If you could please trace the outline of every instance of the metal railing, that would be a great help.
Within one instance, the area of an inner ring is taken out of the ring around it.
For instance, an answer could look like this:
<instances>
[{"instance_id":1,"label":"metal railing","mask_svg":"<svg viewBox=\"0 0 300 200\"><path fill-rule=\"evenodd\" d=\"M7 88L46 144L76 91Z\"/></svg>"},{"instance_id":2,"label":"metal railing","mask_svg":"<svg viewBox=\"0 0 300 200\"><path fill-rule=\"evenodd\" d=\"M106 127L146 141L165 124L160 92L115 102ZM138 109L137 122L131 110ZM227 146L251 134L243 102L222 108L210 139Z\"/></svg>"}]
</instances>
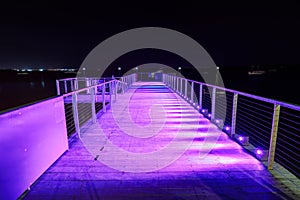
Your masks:
<instances>
[{"instance_id":1,"label":"metal railing","mask_svg":"<svg viewBox=\"0 0 300 200\"><path fill-rule=\"evenodd\" d=\"M232 138L236 138L240 135L249 137L250 146L262 149L266 156L268 169L272 169L275 161L283 166L299 178L300 176L300 159L299 155L300 139L300 106L290 104L250 94L229 89L184 78L168 74L163 74L163 82L187 101L206 117L219 126L220 129L228 134Z\"/></svg>"},{"instance_id":2,"label":"metal railing","mask_svg":"<svg viewBox=\"0 0 300 200\"><path fill-rule=\"evenodd\" d=\"M133 80L132 79L128 77L133 77L133 75L127 75L129 76L119 77L104 77L100 78L94 77L84 77L68 78L60 79L56 80L56 85L57 95L66 94L70 92L85 88L113 80L119 80L123 82L125 82L130 85L132 82L131 83L129 82Z\"/></svg>"},{"instance_id":3,"label":"metal railing","mask_svg":"<svg viewBox=\"0 0 300 200\"><path fill-rule=\"evenodd\" d=\"M77 89L75 86L72 91L62 95L64 99L64 105L67 130L69 136L77 131L79 138L81 133L81 128L87 123L96 123L97 119L97 115L101 112L106 112L113 102L117 101L117 94L125 93L132 83L136 81L136 75L134 74L118 78L121 80L114 79L110 80L107 78L102 83L92 82L95 80L103 80L105 79L99 79L91 78L83 79L91 82L89 83L95 83L81 89ZM80 80L75 78L65 79L59 80L64 83L69 83L73 82L74 85L77 85Z\"/></svg>"}]
</instances>

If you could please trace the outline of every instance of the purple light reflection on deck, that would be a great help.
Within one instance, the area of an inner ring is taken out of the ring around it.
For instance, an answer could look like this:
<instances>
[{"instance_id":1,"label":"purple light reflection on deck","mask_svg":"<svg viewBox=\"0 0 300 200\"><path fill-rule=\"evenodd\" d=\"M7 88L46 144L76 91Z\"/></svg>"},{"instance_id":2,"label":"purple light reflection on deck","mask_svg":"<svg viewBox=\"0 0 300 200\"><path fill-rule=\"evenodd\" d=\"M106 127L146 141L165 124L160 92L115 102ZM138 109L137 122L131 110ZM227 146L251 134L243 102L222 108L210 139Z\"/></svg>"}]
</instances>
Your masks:
<instances>
[{"instance_id":1,"label":"purple light reflection on deck","mask_svg":"<svg viewBox=\"0 0 300 200\"><path fill-rule=\"evenodd\" d=\"M162 111L158 110L156 114L152 116L151 121L155 128L157 123L163 118L165 122L160 130L148 138L142 138L134 137L135 132L140 129L130 126L131 130L134 134L129 134L124 131L115 123L110 110L102 116L104 117L98 121L110 139L102 139L105 143L105 147L101 154L99 161L112 168L128 172L165 171L171 170L180 171L194 170L192 171L210 170L213 165L214 169L223 169L229 166L237 167L245 163L251 165L256 169L260 166L258 161L241 150L240 145L228 139L227 135L219 130L215 125L210 123L209 119L205 118L189 105L191 109L190 111L182 108L187 108L188 103L180 98L177 94L171 93L152 92L150 96L145 93L134 93L129 103L124 105L122 103L127 94L122 95L114 106L120 114L120 122L128 127L128 119L124 107L131 107L136 116L132 119L135 124L137 120L141 122L144 120L137 118L148 112L147 109L154 104L162 105L164 110L166 105L165 116L160 115ZM95 134L99 133L98 127L95 131L91 130L91 138L84 138L84 143L93 147L95 139ZM148 127L141 129L141 133L147 134L153 130ZM91 150L93 155L99 153L100 147ZM115 151L112 146L108 142L112 143L119 148ZM136 83L140 85L146 83ZM135 153L133 157L131 153ZM247 159L243 159L245 155Z\"/></svg>"}]
</instances>

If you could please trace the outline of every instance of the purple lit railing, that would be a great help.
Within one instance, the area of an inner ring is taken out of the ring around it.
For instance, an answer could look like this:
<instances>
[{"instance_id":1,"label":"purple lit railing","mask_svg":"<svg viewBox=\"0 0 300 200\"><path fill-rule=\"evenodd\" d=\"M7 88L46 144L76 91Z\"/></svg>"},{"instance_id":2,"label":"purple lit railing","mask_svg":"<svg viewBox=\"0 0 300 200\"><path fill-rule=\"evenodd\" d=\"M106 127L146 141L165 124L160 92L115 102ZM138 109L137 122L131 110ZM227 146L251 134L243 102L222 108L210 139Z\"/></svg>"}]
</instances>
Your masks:
<instances>
[{"instance_id":1,"label":"purple lit railing","mask_svg":"<svg viewBox=\"0 0 300 200\"><path fill-rule=\"evenodd\" d=\"M62 96L47 100L22 108L0 115L0 172L0 199L16 199L40 177L68 148L68 143L66 129L66 124L64 114L64 104Z\"/></svg>"},{"instance_id":2,"label":"purple lit railing","mask_svg":"<svg viewBox=\"0 0 300 200\"><path fill-rule=\"evenodd\" d=\"M0 115L0 156L1 160L0 165L0 199L16 199L37 180L37 178L61 156L68 148L68 143L67 132L71 131L77 132L79 137L83 126L88 123L95 123L97 119L97 115L100 111L105 112L108 107L117 99L117 94L124 93L132 83L136 81L136 75L132 74L121 78L118 80L115 79L96 84L96 82L91 81L91 85L85 88L81 89L74 87L69 93L22 108ZM65 79L66 84L69 81L73 82L73 86L78 85L78 79ZM73 130L69 128L73 126Z\"/></svg>"},{"instance_id":3,"label":"purple lit railing","mask_svg":"<svg viewBox=\"0 0 300 200\"><path fill-rule=\"evenodd\" d=\"M81 136L81 128L85 125L89 123L96 123L98 113L102 112L106 112L106 110L113 102L117 100L117 94L126 92L126 90L130 87L132 83L136 81L136 74L132 74L130 75L118 78L119 80L111 78L100 79L92 78L88 78L80 79L76 78L72 79L63 79L58 81L65 83L65 82L72 81L74 85L78 85L79 81L83 80L86 82L87 86L84 88L79 89L76 87L77 90L73 90L67 93L62 95L64 99L65 108L66 114L65 118L66 118L68 134L69 136L75 132L77 132L79 137Z\"/></svg>"},{"instance_id":4,"label":"purple lit railing","mask_svg":"<svg viewBox=\"0 0 300 200\"><path fill-rule=\"evenodd\" d=\"M105 77L101 78L91 77L82 77L70 78L60 79L56 80L56 83L57 95L66 94L70 92L75 91L79 89L83 89L91 86L95 86L95 85L113 80L119 80L123 82L125 82L129 85L131 85L133 83L130 75L122 77Z\"/></svg>"},{"instance_id":5,"label":"purple lit railing","mask_svg":"<svg viewBox=\"0 0 300 200\"><path fill-rule=\"evenodd\" d=\"M66 94L73 91L95 85L112 80L118 78L110 78L106 77L99 79L101 78L91 77L77 77L75 78L70 78L60 79L56 80L57 95Z\"/></svg>"},{"instance_id":6,"label":"purple lit railing","mask_svg":"<svg viewBox=\"0 0 300 200\"><path fill-rule=\"evenodd\" d=\"M163 82L167 85L198 110L206 117L208 118L231 137L243 145L247 149L253 152L261 160L267 159L268 169L273 169L274 161L282 165L298 177L299 177L300 165L299 149L300 143L300 106L290 104L258 96L221 87L183 78L168 74L163 74Z\"/></svg>"}]
</instances>

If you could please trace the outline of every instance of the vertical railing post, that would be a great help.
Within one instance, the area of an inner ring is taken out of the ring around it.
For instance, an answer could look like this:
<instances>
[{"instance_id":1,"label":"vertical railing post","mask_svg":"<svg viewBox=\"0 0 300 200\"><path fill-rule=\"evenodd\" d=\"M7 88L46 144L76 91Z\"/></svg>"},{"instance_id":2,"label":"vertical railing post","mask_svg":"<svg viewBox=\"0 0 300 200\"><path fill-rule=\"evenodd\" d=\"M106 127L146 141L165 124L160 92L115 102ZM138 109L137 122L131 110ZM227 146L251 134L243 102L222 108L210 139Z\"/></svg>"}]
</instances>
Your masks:
<instances>
[{"instance_id":1,"label":"vertical railing post","mask_svg":"<svg viewBox=\"0 0 300 200\"><path fill-rule=\"evenodd\" d=\"M74 91L74 79L71 79L70 84L71 82L71 92Z\"/></svg>"},{"instance_id":2,"label":"vertical railing post","mask_svg":"<svg viewBox=\"0 0 300 200\"><path fill-rule=\"evenodd\" d=\"M115 79L114 83L115 89L114 87L115 91L115 103L117 101L117 97L118 87L119 81L118 83Z\"/></svg>"},{"instance_id":3,"label":"vertical railing post","mask_svg":"<svg viewBox=\"0 0 300 200\"><path fill-rule=\"evenodd\" d=\"M112 91L113 93L112 86L112 82L109 82L109 88L110 102L110 106L112 106Z\"/></svg>"},{"instance_id":4,"label":"vertical railing post","mask_svg":"<svg viewBox=\"0 0 300 200\"><path fill-rule=\"evenodd\" d=\"M172 74L171 78L172 88L174 91L174 76Z\"/></svg>"},{"instance_id":5,"label":"vertical railing post","mask_svg":"<svg viewBox=\"0 0 300 200\"><path fill-rule=\"evenodd\" d=\"M64 82L64 92L66 95L67 92L67 88L66 79Z\"/></svg>"},{"instance_id":6,"label":"vertical railing post","mask_svg":"<svg viewBox=\"0 0 300 200\"><path fill-rule=\"evenodd\" d=\"M176 85L175 87L176 83L176 78L174 74L173 76L173 90L176 91Z\"/></svg>"},{"instance_id":7,"label":"vertical railing post","mask_svg":"<svg viewBox=\"0 0 300 200\"><path fill-rule=\"evenodd\" d=\"M202 97L203 91L202 93L203 89L203 85L201 83L199 86L199 108L202 109Z\"/></svg>"},{"instance_id":8,"label":"vertical railing post","mask_svg":"<svg viewBox=\"0 0 300 200\"><path fill-rule=\"evenodd\" d=\"M278 127L280 111L280 105L276 104L274 104L274 108L272 124L272 130L271 134L269 150L268 161L268 169L271 170L273 169L275 155L276 143L277 139Z\"/></svg>"},{"instance_id":9,"label":"vertical railing post","mask_svg":"<svg viewBox=\"0 0 300 200\"><path fill-rule=\"evenodd\" d=\"M181 89L180 90L180 94L183 95L183 78L180 78L180 82L181 84L180 85Z\"/></svg>"},{"instance_id":10,"label":"vertical railing post","mask_svg":"<svg viewBox=\"0 0 300 200\"><path fill-rule=\"evenodd\" d=\"M167 86L169 86L169 75L167 75Z\"/></svg>"},{"instance_id":11,"label":"vertical railing post","mask_svg":"<svg viewBox=\"0 0 300 200\"><path fill-rule=\"evenodd\" d=\"M105 83L103 83L102 88L102 102L103 112L106 112L106 107L105 92L106 90Z\"/></svg>"},{"instance_id":12,"label":"vertical railing post","mask_svg":"<svg viewBox=\"0 0 300 200\"><path fill-rule=\"evenodd\" d=\"M78 79L76 77L75 82L75 90L78 90Z\"/></svg>"},{"instance_id":13,"label":"vertical railing post","mask_svg":"<svg viewBox=\"0 0 300 200\"><path fill-rule=\"evenodd\" d=\"M185 98L187 98L187 89L188 81L189 80L185 79Z\"/></svg>"},{"instance_id":14,"label":"vertical railing post","mask_svg":"<svg viewBox=\"0 0 300 200\"><path fill-rule=\"evenodd\" d=\"M169 86L169 75L167 75L167 86Z\"/></svg>"},{"instance_id":15,"label":"vertical railing post","mask_svg":"<svg viewBox=\"0 0 300 200\"><path fill-rule=\"evenodd\" d=\"M57 95L60 95L60 89L59 80L56 80L56 85L57 91Z\"/></svg>"},{"instance_id":16,"label":"vertical railing post","mask_svg":"<svg viewBox=\"0 0 300 200\"><path fill-rule=\"evenodd\" d=\"M73 93L72 96L72 100L73 116L74 122L76 131L78 134L79 138L81 137L80 134L80 128L79 121L78 110L77 97L77 93Z\"/></svg>"},{"instance_id":17,"label":"vertical railing post","mask_svg":"<svg viewBox=\"0 0 300 200\"><path fill-rule=\"evenodd\" d=\"M216 89L214 86L212 89L212 93L211 108L211 120L214 120L215 118L215 112L216 98Z\"/></svg>"},{"instance_id":18,"label":"vertical railing post","mask_svg":"<svg viewBox=\"0 0 300 200\"><path fill-rule=\"evenodd\" d=\"M176 89L178 93L179 91L179 77L176 77L177 89Z\"/></svg>"},{"instance_id":19,"label":"vertical railing post","mask_svg":"<svg viewBox=\"0 0 300 200\"><path fill-rule=\"evenodd\" d=\"M95 88L93 87L91 88L90 89L91 103L92 117L93 124L94 123L98 122L97 121L96 116L95 101Z\"/></svg>"},{"instance_id":20,"label":"vertical railing post","mask_svg":"<svg viewBox=\"0 0 300 200\"><path fill-rule=\"evenodd\" d=\"M165 83L168 87L168 77L166 73L165 78Z\"/></svg>"},{"instance_id":21,"label":"vertical railing post","mask_svg":"<svg viewBox=\"0 0 300 200\"><path fill-rule=\"evenodd\" d=\"M191 97L190 95L191 99L191 102L193 105L194 101L194 83L192 80L191 87Z\"/></svg>"},{"instance_id":22,"label":"vertical railing post","mask_svg":"<svg viewBox=\"0 0 300 200\"><path fill-rule=\"evenodd\" d=\"M236 117L237 109L238 97L238 93L234 93L233 101L232 110L232 114L231 127L230 136L233 138L235 136L236 126Z\"/></svg>"}]
</instances>

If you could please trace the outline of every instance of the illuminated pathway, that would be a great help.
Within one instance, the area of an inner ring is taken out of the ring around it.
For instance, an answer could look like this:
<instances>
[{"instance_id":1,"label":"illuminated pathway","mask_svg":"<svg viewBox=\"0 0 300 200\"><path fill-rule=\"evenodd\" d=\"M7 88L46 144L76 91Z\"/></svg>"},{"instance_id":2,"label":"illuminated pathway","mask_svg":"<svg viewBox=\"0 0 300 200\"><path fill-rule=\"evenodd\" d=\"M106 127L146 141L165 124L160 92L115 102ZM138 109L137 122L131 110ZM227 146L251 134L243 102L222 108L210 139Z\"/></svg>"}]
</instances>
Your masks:
<instances>
[{"instance_id":1,"label":"illuminated pathway","mask_svg":"<svg viewBox=\"0 0 300 200\"><path fill-rule=\"evenodd\" d=\"M177 95L161 83L136 83L127 93L118 96L116 103L105 113L98 117L98 123L87 126L81 134L81 140L74 138L70 144L70 150L63 155L55 164L47 170L33 186L24 199L154 199L289 199L289 195L295 197L291 190L285 189L280 180L275 180L270 172L256 159L244 151L242 147L233 141Z\"/></svg>"}]
</instances>

